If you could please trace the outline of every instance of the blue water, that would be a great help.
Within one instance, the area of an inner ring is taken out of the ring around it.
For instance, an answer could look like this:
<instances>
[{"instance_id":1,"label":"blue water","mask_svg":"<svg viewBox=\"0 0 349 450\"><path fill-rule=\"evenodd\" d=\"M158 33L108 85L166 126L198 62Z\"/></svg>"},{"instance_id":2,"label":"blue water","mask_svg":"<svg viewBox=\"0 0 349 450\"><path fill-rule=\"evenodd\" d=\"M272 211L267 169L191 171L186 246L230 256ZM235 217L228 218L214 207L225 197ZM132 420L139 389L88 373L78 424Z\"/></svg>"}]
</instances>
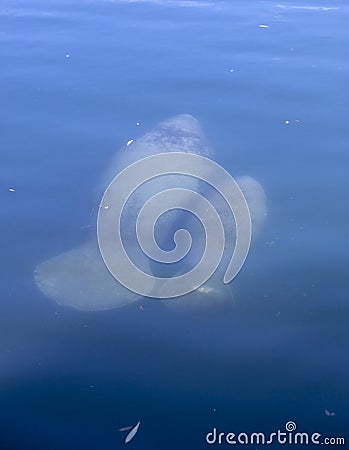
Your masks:
<instances>
[{"instance_id":1,"label":"blue water","mask_svg":"<svg viewBox=\"0 0 349 450\"><path fill-rule=\"evenodd\" d=\"M349 361L348 249L349 135L348 3L344 1L204 1L2 0L0 7L0 224L1 228L0 339L0 448L5 450L112 449L122 447L125 435L117 429L141 421L141 428L129 446L136 449L206 449L205 436L214 427L223 432L283 431L287 421L295 421L299 431L346 437L348 443ZM98 313L85 313L59 306L43 296L34 283L33 272L37 264L85 241L90 235L91 211L96 202L96 187L111 158L122 144L145 133L164 118L185 112L197 117L216 153L216 160L234 175L249 174L260 181L268 197L268 219L234 285L234 305L224 314L179 315L150 302L142 313L137 305Z\"/></svg>"}]
</instances>

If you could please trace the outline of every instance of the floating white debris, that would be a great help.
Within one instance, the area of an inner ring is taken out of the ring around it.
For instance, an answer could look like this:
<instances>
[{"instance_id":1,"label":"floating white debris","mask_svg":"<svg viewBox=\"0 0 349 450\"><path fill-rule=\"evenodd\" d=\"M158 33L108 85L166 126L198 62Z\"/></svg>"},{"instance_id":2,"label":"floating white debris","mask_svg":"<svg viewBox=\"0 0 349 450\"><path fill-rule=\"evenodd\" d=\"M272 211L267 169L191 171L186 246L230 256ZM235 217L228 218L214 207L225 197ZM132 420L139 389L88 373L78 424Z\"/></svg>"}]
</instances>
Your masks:
<instances>
[{"instance_id":1,"label":"floating white debris","mask_svg":"<svg viewBox=\"0 0 349 450\"><path fill-rule=\"evenodd\" d=\"M15 192L15 189L14 188L9 188L9 192L13 192L11 193Z\"/></svg>"},{"instance_id":2,"label":"floating white debris","mask_svg":"<svg viewBox=\"0 0 349 450\"><path fill-rule=\"evenodd\" d=\"M260 24L259 27L260 28L269 28L269 26L264 24Z\"/></svg>"},{"instance_id":3,"label":"floating white debris","mask_svg":"<svg viewBox=\"0 0 349 450\"><path fill-rule=\"evenodd\" d=\"M140 425L140 421L138 421L138 422L132 429L128 434L126 437L125 442L126 443L130 442L134 437L138 431Z\"/></svg>"},{"instance_id":4,"label":"floating white debris","mask_svg":"<svg viewBox=\"0 0 349 450\"><path fill-rule=\"evenodd\" d=\"M231 74L233 71L234 73L234 69L230 69Z\"/></svg>"},{"instance_id":5,"label":"floating white debris","mask_svg":"<svg viewBox=\"0 0 349 450\"><path fill-rule=\"evenodd\" d=\"M289 120L285 120L285 124L288 125L290 124L290 121Z\"/></svg>"},{"instance_id":6,"label":"floating white debris","mask_svg":"<svg viewBox=\"0 0 349 450\"><path fill-rule=\"evenodd\" d=\"M144 312L144 308L141 304L139 307L139 308L141 312Z\"/></svg>"},{"instance_id":7,"label":"floating white debris","mask_svg":"<svg viewBox=\"0 0 349 450\"><path fill-rule=\"evenodd\" d=\"M336 413L333 411L326 410L324 411L326 416L336 416Z\"/></svg>"},{"instance_id":8,"label":"floating white debris","mask_svg":"<svg viewBox=\"0 0 349 450\"><path fill-rule=\"evenodd\" d=\"M141 124L138 122L136 122L136 126L139 126Z\"/></svg>"},{"instance_id":9,"label":"floating white debris","mask_svg":"<svg viewBox=\"0 0 349 450\"><path fill-rule=\"evenodd\" d=\"M70 58L70 54L66 54L65 56L66 58Z\"/></svg>"},{"instance_id":10,"label":"floating white debris","mask_svg":"<svg viewBox=\"0 0 349 450\"><path fill-rule=\"evenodd\" d=\"M296 9L300 10L319 11L325 11L337 10L341 9L338 7L334 7L316 6L304 6L288 5L279 4L275 5L279 8L286 9Z\"/></svg>"},{"instance_id":11,"label":"floating white debris","mask_svg":"<svg viewBox=\"0 0 349 450\"><path fill-rule=\"evenodd\" d=\"M127 427L122 427L117 430L121 432L131 430L129 429L133 428L133 426L125 426Z\"/></svg>"},{"instance_id":12,"label":"floating white debris","mask_svg":"<svg viewBox=\"0 0 349 450\"><path fill-rule=\"evenodd\" d=\"M131 140L127 141L126 146L127 146L131 145L134 141L132 138Z\"/></svg>"}]
</instances>

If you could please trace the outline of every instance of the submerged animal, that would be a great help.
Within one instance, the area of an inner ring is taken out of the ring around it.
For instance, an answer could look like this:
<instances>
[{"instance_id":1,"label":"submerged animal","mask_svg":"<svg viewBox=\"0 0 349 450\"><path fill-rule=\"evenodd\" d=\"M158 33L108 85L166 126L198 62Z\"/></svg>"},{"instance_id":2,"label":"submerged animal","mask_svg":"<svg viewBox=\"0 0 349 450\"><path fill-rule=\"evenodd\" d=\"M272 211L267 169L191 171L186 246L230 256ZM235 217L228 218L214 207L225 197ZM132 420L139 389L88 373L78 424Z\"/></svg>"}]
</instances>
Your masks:
<instances>
[{"instance_id":1,"label":"submerged animal","mask_svg":"<svg viewBox=\"0 0 349 450\"><path fill-rule=\"evenodd\" d=\"M94 311L118 308L132 303L140 299L139 295L126 288L112 276L102 258L96 237L79 247L56 256L38 265L35 270L34 277L37 285L46 296L61 305L73 307L80 310ZM171 270L171 264L160 264L151 259L147 259L140 248L136 238L134 225L140 210L146 201L156 193L176 186L180 188L201 191L211 202L217 202L217 211L221 218L225 229L233 230L225 243L224 254L234 245L234 216L228 214L225 202L217 197L217 193L207 193L207 187L196 180L177 174L171 174L167 177L159 177L140 187L132 196L125 206L126 212L121 223L123 229L126 249L131 258L144 272L157 276L164 277L184 270L189 270L199 261L203 243L188 254L187 260L177 262ZM161 122L157 127L118 151L105 177L109 182L119 173L130 165L144 158L162 153L181 152L203 156L212 159L214 155L196 119L189 114L182 114ZM161 300L168 307L178 309L195 309L199 307L219 304L232 300L231 286L223 283L223 266L229 257L225 255L218 269L211 278L192 292L176 298ZM177 229L191 227L193 236L200 233L201 225L190 214L174 209L159 218L154 226L154 234L159 245L169 251L173 245L173 238ZM247 202L251 217L253 236L260 229L265 219L266 211L266 199L264 191L260 184L251 177L245 176L235 178ZM109 206L102 201L99 208L107 210ZM110 236L115 230L111 229Z\"/></svg>"}]
</instances>

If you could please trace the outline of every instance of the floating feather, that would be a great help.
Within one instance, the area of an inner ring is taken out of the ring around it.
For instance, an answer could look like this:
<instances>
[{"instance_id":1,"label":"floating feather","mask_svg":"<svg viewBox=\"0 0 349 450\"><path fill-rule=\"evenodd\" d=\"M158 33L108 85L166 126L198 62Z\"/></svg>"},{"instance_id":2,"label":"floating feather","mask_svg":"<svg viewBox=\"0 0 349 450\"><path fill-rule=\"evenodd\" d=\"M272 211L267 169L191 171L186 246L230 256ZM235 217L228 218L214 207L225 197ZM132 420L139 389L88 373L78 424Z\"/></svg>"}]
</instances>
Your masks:
<instances>
[{"instance_id":1,"label":"floating feather","mask_svg":"<svg viewBox=\"0 0 349 450\"><path fill-rule=\"evenodd\" d=\"M126 437L125 442L126 443L130 442L134 437L138 431L140 425L140 421L138 421L138 422L132 429L128 434Z\"/></svg>"}]
</instances>

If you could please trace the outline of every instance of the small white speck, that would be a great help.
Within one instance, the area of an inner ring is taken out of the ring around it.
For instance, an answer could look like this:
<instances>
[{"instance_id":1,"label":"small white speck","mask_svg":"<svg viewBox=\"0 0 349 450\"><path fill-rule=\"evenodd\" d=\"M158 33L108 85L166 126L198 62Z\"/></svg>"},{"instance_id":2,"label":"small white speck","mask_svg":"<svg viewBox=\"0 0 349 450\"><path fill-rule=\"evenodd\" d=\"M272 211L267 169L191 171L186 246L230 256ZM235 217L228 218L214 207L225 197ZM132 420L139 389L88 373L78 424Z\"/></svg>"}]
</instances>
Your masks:
<instances>
[{"instance_id":1,"label":"small white speck","mask_svg":"<svg viewBox=\"0 0 349 450\"><path fill-rule=\"evenodd\" d=\"M127 141L126 146L127 146L131 145L134 141L132 138L131 140Z\"/></svg>"},{"instance_id":2,"label":"small white speck","mask_svg":"<svg viewBox=\"0 0 349 450\"><path fill-rule=\"evenodd\" d=\"M234 73L234 69L230 69L231 74L233 71Z\"/></svg>"},{"instance_id":3,"label":"small white speck","mask_svg":"<svg viewBox=\"0 0 349 450\"><path fill-rule=\"evenodd\" d=\"M269 28L269 26L264 24L260 24L259 27L260 28Z\"/></svg>"},{"instance_id":4,"label":"small white speck","mask_svg":"<svg viewBox=\"0 0 349 450\"><path fill-rule=\"evenodd\" d=\"M15 189L11 188L9 188L9 192L13 192L11 193L15 192Z\"/></svg>"},{"instance_id":5,"label":"small white speck","mask_svg":"<svg viewBox=\"0 0 349 450\"><path fill-rule=\"evenodd\" d=\"M136 126L139 126L141 124L138 122L136 122Z\"/></svg>"},{"instance_id":6,"label":"small white speck","mask_svg":"<svg viewBox=\"0 0 349 450\"><path fill-rule=\"evenodd\" d=\"M285 124L288 125L290 124L290 121L289 120L285 120Z\"/></svg>"},{"instance_id":7,"label":"small white speck","mask_svg":"<svg viewBox=\"0 0 349 450\"><path fill-rule=\"evenodd\" d=\"M65 57L66 58L70 58L70 54L66 54Z\"/></svg>"},{"instance_id":8,"label":"small white speck","mask_svg":"<svg viewBox=\"0 0 349 450\"><path fill-rule=\"evenodd\" d=\"M94 385L90 385L90 389L94 389L96 387Z\"/></svg>"}]
</instances>

